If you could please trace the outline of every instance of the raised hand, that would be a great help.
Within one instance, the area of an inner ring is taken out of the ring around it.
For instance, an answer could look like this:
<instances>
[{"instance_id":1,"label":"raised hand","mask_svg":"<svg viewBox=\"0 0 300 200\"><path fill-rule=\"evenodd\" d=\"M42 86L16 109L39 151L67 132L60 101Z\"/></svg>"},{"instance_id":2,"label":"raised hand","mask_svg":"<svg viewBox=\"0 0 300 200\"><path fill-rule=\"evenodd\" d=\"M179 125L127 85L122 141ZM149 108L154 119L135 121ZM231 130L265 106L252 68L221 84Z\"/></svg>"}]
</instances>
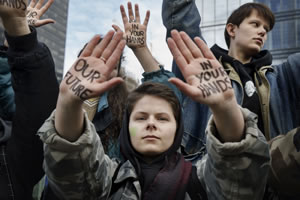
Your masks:
<instances>
[{"instance_id":1,"label":"raised hand","mask_svg":"<svg viewBox=\"0 0 300 200\"><path fill-rule=\"evenodd\" d=\"M14 0L10 0L6 1L0 1L0 14L1 18L5 18L3 19L9 18L24 17L26 16L27 2L29 1L25 0L13 1Z\"/></svg>"},{"instance_id":2,"label":"raised hand","mask_svg":"<svg viewBox=\"0 0 300 200\"><path fill-rule=\"evenodd\" d=\"M90 98L98 96L117 84L123 81L118 77L111 77L111 73L114 69L120 57L125 45L125 41L122 38L122 32L118 31L115 35L113 31L109 31L99 44L100 37L101 36L97 35L90 41L81 54L81 55L66 74L61 84L61 93L69 94L66 96L74 100L78 100L83 101Z\"/></svg>"},{"instance_id":3,"label":"raised hand","mask_svg":"<svg viewBox=\"0 0 300 200\"><path fill-rule=\"evenodd\" d=\"M124 26L125 31L124 36L126 40L127 46L132 49L140 48L146 46L146 39L147 27L150 16L150 11L148 10L145 17L143 24L141 24L141 22L138 4L135 4L135 15L134 15L131 2L128 2L127 6L128 8L128 17L127 17L124 6L122 4L120 7L121 14ZM115 29L119 29L116 25L112 25Z\"/></svg>"},{"instance_id":4,"label":"raised hand","mask_svg":"<svg viewBox=\"0 0 300 200\"><path fill-rule=\"evenodd\" d=\"M220 63L216 59L205 43L198 37L195 38L195 43L191 40L187 34L183 32L178 33L175 29L171 33L172 38L168 38L168 45L175 60L187 83L184 82L177 78L171 78L169 81L176 85L183 92L194 100L209 106L213 114L214 122L217 128L220 137L223 142L234 142L239 141L243 138L244 122L242 113L236 101L230 79Z\"/></svg>"},{"instance_id":5,"label":"raised hand","mask_svg":"<svg viewBox=\"0 0 300 200\"><path fill-rule=\"evenodd\" d=\"M44 0L31 0L31 1L27 9L27 13L26 15L28 24L33 26L38 27L51 23L55 23L56 22L52 19L45 19L41 20L40 18L44 15L51 6L53 4L54 0L48 0L46 4L44 5L43 6Z\"/></svg>"},{"instance_id":6,"label":"raised hand","mask_svg":"<svg viewBox=\"0 0 300 200\"><path fill-rule=\"evenodd\" d=\"M174 58L184 77L187 83L184 82L179 79L175 78L169 80L174 84L187 95L196 101L209 105L214 105L225 101L234 98L234 92L231 86L230 80L220 63L216 59L210 50L204 42L200 38L196 37L195 39L195 43L191 40L187 34L183 32L178 33L175 29L171 32L172 38L168 38L168 45Z\"/></svg>"},{"instance_id":7,"label":"raised hand","mask_svg":"<svg viewBox=\"0 0 300 200\"><path fill-rule=\"evenodd\" d=\"M2 20L3 25L7 33L12 36L19 36L29 34L30 32L26 18L27 4L27 0L20 0L16 1L10 0L6 0L8 1L0 1L0 16Z\"/></svg>"}]
</instances>

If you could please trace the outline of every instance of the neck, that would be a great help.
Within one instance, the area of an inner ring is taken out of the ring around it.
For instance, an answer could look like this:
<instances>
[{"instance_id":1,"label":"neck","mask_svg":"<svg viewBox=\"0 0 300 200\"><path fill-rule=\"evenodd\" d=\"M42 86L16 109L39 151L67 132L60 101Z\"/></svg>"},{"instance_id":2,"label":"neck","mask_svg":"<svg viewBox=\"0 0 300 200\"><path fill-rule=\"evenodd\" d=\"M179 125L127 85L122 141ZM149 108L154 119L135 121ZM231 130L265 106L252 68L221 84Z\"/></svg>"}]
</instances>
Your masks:
<instances>
[{"instance_id":1,"label":"neck","mask_svg":"<svg viewBox=\"0 0 300 200\"><path fill-rule=\"evenodd\" d=\"M228 52L228 55L239 61L243 64L249 63L251 60L252 56L247 56L244 52L239 50L235 48L230 48Z\"/></svg>"}]
</instances>

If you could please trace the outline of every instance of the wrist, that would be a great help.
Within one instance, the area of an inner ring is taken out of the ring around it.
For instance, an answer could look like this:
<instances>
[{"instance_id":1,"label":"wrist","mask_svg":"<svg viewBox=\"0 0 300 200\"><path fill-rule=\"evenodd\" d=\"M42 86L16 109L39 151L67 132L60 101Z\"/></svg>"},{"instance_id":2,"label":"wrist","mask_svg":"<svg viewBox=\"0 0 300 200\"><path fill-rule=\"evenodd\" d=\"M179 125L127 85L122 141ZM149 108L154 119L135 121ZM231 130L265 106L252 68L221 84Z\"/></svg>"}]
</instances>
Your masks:
<instances>
[{"instance_id":1,"label":"wrist","mask_svg":"<svg viewBox=\"0 0 300 200\"><path fill-rule=\"evenodd\" d=\"M3 24L6 32L7 32L8 35L13 36L20 36L29 34L31 32L29 27L28 24L26 17L14 17L16 18L11 18L3 20Z\"/></svg>"},{"instance_id":2,"label":"wrist","mask_svg":"<svg viewBox=\"0 0 300 200\"><path fill-rule=\"evenodd\" d=\"M82 100L71 91L68 86L62 83L60 86L59 93L59 102L65 106L70 106L81 107L83 103L83 100Z\"/></svg>"},{"instance_id":3,"label":"wrist","mask_svg":"<svg viewBox=\"0 0 300 200\"><path fill-rule=\"evenodd\" d=\"M141 47L137 47L131 48L133 52L133 53L137 54L138 53L148 52L149 50L147 46L143 46Z\"/></svg>"}]
</instances>

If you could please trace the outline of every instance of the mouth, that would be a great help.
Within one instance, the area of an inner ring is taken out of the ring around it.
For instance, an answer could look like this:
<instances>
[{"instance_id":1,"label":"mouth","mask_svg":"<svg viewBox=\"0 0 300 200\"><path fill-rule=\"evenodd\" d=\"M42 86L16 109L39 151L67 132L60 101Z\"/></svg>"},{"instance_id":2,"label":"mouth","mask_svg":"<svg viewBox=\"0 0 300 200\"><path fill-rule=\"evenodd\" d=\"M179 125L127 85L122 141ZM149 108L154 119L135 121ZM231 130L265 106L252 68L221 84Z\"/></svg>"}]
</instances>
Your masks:
<instances>
[{"instance_id":1,"label":"mouth","mask_svg":"<svg viewBox=\"0 0 300 200\"><path fill-rule=\"evenodd\" d=\"M148 135L142 138L143 139L161 139L159 137L152 135Z\"/></svg>"},{"instance_id":2,"label":"mouth","mask_svg":"<svg viewBox=\"0 0 300 200\"><path fill-rule=\"evenodd\" d=\"M263 44L263 40L260 38L255 38L253 39L261 45Z\"/></svg>"}]
</instances>

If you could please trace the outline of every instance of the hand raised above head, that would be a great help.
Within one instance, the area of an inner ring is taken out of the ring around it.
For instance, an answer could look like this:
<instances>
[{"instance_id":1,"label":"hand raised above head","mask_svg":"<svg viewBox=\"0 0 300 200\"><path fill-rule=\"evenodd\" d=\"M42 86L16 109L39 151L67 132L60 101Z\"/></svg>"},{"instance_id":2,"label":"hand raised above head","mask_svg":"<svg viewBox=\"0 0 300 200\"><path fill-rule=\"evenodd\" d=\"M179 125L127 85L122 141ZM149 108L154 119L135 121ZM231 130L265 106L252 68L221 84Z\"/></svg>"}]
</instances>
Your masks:
<instances>
[{"instance_id":1,"label":"hand raised above head","mask_svg":"<svg viewBox=\"0 0 300 200\"><path fill-rule=\"evenodd\" d=\"M23 0L15 1L9 0L7 1L0 1L0 15L2 19L3 20L4 20L8 18L25 17L26 15L27 4L28 0Z\"/></svg>"},{"instance_id":2,"label":"hand raised above head","mask_svg":"<svg viewBox=\"0 0 300 200\"><path fill-rule=\"evenodd\" d=\"M132 49L144 47L146 46L146 41L147 27L150 16L150 11L148 10L145 17L143 24L141 24L141 22L138 4L135 4L135 15L134 15L131 2L128 2L127 6L128 8L128 17L127 17L125 9L123 5L120 6L120 10L125 30L124 37L126 40L127 46ZM115 29L117 28L113 26Z\"/></svg>"},{"instance_id":3,"label":"hand raised above head","mask_svg":"<svg viewBox=\"0 0 300 200\"><path fill-rule=\"evenodd\" d=\"M222 103L227 100L231 100L234 96L234 92L231 86L230 80L227 74L222 66L216 59L210 50L204 42L200 38L196 37L195 40L195 44L186 33L173 30L171 33L172 38L168 38L168 45L174 58L184 77L187 83L186 83L176 78L169 79L174 84L187 95L196 101L209 105L213 105Z\"/></svg>"},{"instance_id":4,"label":"hand raised above head","mask_svg":"<svg viewBox=\"0 0 300 200\"><path fill-rule=\"evenodd\" d=\"M118 77L111 77L112 70L114 70L123 50L126 42L122 38L122 32L117 32L116 35L114 31L109 31L99 43L100 37L99 35L94 36L84 49L80 56L70 69L66 74L61 84L60 89L60 93L67 94L67 98L68 97L74 100L78 100L83 101L90 98L99 96L100 95L109 89L122 81L122 79Z\"/></svg>"},{"instance_id":5,"label":"hand raised above head","mask_svg":"<svg viewBox=\"0 0 300 200\"><path fill-rule=\"evenodd\" d=\"M45 19L41 20L40 18L44 15L51 6L53 4L54 0L48 0L43 6L44 0L31 0L31 1L27 9L27 15L26 13L28 24L33 26L38 27L51 23L52 23L56 22L52 19Z\"/></svg>"}]
</instances>

